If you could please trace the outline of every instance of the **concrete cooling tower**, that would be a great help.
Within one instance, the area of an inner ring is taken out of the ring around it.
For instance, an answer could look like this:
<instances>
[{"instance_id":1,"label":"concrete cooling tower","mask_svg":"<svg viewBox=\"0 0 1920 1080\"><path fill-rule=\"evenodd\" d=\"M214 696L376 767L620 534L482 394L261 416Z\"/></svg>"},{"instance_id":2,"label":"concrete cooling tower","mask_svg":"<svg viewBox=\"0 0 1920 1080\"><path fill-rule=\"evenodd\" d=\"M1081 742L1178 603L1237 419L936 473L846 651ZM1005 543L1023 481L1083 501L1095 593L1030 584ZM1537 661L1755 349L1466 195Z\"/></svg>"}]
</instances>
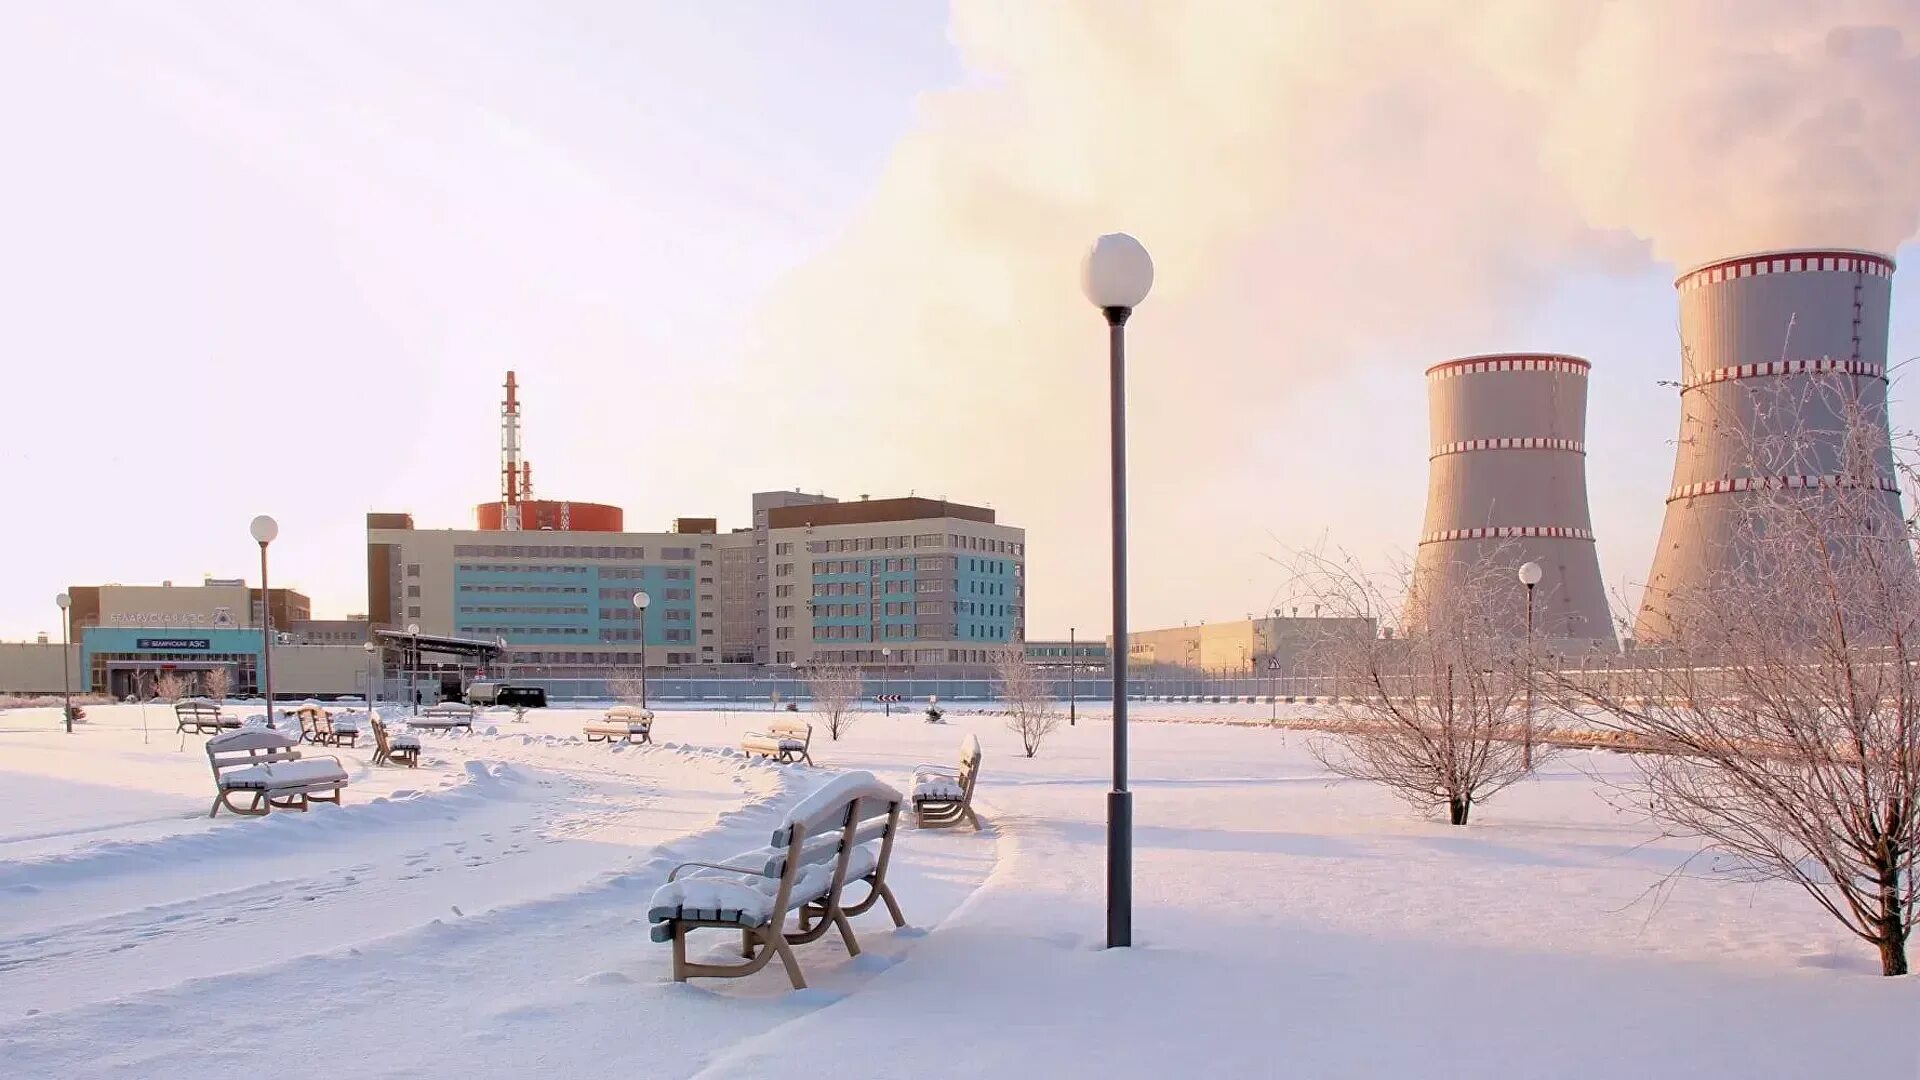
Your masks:
<instances>
[{"instance_id":1,"label":"concrete cooling tower","mask_svg":"<svg viewBox=\"0 0 1920 1080\"><path fill-rule=\"evenodd\" d=\"M1759 490L1815 493L1834 482L1883 492L1888 513L1897 521L1899 500L1889 437L1885 434L1886 368L1892 261L1878 254L1841 250L1794 250L1727 258L1690 270L1676 281L1681 310L1682 410L1677 456L1664 522L1634 634L1640 642L1658 643L1692 591L1711 587L1750 562L1741 508ZM1843 464L1839 401L1850 398L1882 429L1873 436L1878 476L1852 477Z\"/></svg>"},{"instance_id":2,"label":"concrete cooling tower","mask_svg":"<svg viewBox=\"0 0 1920 1080\"><path fill-rule=\"evenodd\" d=\"M1584 426L1589 362L1571 356L1529 353L1476 356L1438 364L1428 370L1431 439L1429 496L1415 568L1416 605L1420 610L1468 602L1464 592L1470 577L1485 581L1489 606L1517 638L1525 631L1525 590L1514 573L1526 561L1538 562L1545 574L1534 592L1536 639L1559 649L1614 648L1616 640L1597 559L1586 491Z\"/></svg>"}]
</instances>

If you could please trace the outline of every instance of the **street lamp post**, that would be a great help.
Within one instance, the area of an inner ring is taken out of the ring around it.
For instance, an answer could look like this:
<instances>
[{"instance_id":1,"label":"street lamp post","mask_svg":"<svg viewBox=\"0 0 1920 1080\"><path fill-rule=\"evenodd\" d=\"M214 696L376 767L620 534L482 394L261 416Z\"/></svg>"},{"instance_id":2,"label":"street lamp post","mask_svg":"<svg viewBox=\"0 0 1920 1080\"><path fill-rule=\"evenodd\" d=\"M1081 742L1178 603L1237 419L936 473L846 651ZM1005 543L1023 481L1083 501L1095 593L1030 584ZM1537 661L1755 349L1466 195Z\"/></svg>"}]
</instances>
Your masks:
<instances>
[{"instance_id":1,"label":"street lamp post","mask_svg":"<svg viewBox=\"0 0 1920 1080\"><path fill-rule=\"evenodd\" d=\"M1533 765L1533 731L1534 725L1533 650L1535 591L1543 576L1543 569L1537 562L1529 561L1519 568L1517 576L1526 589L1526 696L1522 735L1523 769L1531 771Z\"/></svg>"},{"instance_id":2,"label":"street lamp post","mask_svg":"<svg viewBox=\"0 0 1920 1080\"><path fill-rule=\"evenodd\" d=\"M890 659L892 652L891 647L885 647L881 650L882 660L882 667L883 689L882 696L885 715L891 717L891 703L888 692L890 688Z\"/></svg>"},{"instance_id":3,"label":"street lamp post","mask_svg":"<svg viewBox=\"0 0 1920 1080\"><path fill-rule=\"evenodd\" d=\"M420 661L418 642L421 627L416 623L409 623L406 629L410 638L408 662L408 693L413 716L419 713L419 696L417 688L417 672Z\"/></svg>"},{"instance_id":4,"label":"street lamp post","mask_svg":"<svg viewBox=\"0 0 1920 1080\"><path fill-rule=\"evenodd\" d=\"M369 658L369 675L367 687L367 704L369 716L373 716L377 698L376 684L377 680L376 662L375 658L378 648L374 641L370 640L363 643L363 649Z\"/></svg>"},{"instance_id":5,"label":"street lamp post","mask_svg":"<svg viewBox=\"0 0 1920 1080\"><path fill-rule=\"evenodd\" d=\"M1108 885L1107 944L1109 948L1131 946L1131 796L1127 783L1127 733L1126 688L1128 638L1127 623L1126 493L1125 470L1125 325L1133 310L1148 296L1153 280L1153 265L1145 247L1124 232L1099 236L1082 263L1082 283L1085 296L1103 313L1109 329L1112 541L1112 635L1113 787L1108 796Z\"/></svg>"},{"instance_id":6,"label":"street lamp post","mask_svg":"<svg viewBox=\"0 0 1920 1080\"><path fill-rule=\"evenodd\" d=\"M1076 628L1070 626L1068 660L1070 681L1069 704L1069 716L1070 726L1077 726L1077 669L1078 663L1075 643L1076 637Z\"/></svg>"},{"instance_id":7,"label":"street lamp post","mask_svg":"<svg viewBox=\"0 0 1920 1080\"><path fill-rule=\"evenodd\" d=\"M71 599L68 593L62 592L55 596L56 607L61 611L62 627L63 706L63 721L67 735L72 733L72 715L70 667L68 654L70 650L70 611Z\"/></svg>"},{"instance_id":8,"label":"street lamp post","mask_svg":"<svg viewBox=\"0 0 1920 1080\"><path fill-rule=\"evenodd\" d=\"M644 591L638 591L632 595L632 603L636 610L639 623L639 629L641 664L641 706L644 711L647 707L648 695L648 680L646 649L647 644L646 627L646 613L651 600L649 594Z\"/></svg>"},{"instance_id":9,"label":"street lamp post","mask_svg":"<svg viewBox=\"0 0 1920 1080\"><path fill-rule=\"evenodd\" d=\"M261 591L262 679L267 725L270 729L275 726L271 663L272 649L272 625L270 593L268 575L268 545L277 537L278 529L276 520L267 514L254 517L250 525L250 535L259 544L261 568Z\"/></svg>"}]
</instances>

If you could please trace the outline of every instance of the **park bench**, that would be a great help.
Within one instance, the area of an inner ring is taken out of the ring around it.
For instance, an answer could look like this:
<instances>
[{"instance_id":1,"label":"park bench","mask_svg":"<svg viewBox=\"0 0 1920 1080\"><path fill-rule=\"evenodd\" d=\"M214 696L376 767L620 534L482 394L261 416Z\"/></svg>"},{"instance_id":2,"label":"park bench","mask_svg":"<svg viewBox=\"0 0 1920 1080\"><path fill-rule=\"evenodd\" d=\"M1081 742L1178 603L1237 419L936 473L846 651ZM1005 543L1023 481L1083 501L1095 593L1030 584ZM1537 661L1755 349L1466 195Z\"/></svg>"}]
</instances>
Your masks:
<instances>
[{"instance_id":1,"label":"park bench","mask_svg":"<svg viewBox=\"0 0 1920 1080\"><path fill-rule=\"evenodd\" d=\"M225 716L219 706L213 702L201 700L184 700L175 704L178 733L190 732L198 734L217 734L223 730L231 730L241 727L240 718Z\"/></svg>"},{"instance_id":2,"label":"park bench","mask_svg":"<svg viewBox=\"0 0 1920 1080\"><path fill-rule=\"evenodd\" d=\"M337 757L302 758L296 736L267 728L248 728L211 737L207 743L207 751L216 786L216 796L209 816L214 817L223 805L235 814L254 816L268 814L272 808L307 810L311 800L338 803L349 779ZM245 808L233 801L237 795L251 798Z\"/></svg>"},{"instance_id":3,"label":"park bench","mask_svg":"<svg viewBox=\"0 0 1920 1080\"><path fill-rule=\"evenodd\" d=\"M763 732L749 732L742 738L741 749L749 755L756 754L771 758L783 764L803 761L812 766L809 749L813 725L796 720L776 720Z\"/></svg>"},{"instance_id":4,"label":"park bench","mask_svg":"<svg viewBox=\"0 0 1920 1080\"><path fill-rule=\"evenodd\" d=\"M611 744L617 739L629 742L651 743L650 731L653 715L651 711L630 706L617 706L608 710L600 720L591 721L582 726L588 743L602 741Z\"/></svg>"},{"instance_id":5,"label":"park bench","mask_svg":"<svg viewBox=\"0 0 1920 1080\"><path fill-rule=\"evenodd\" d=\"M473 706L452 702L442 702L427 707L409 720L409 728L424 728L447 729L458 727L471 729L474 713Z\"/></svg>"},{"instance_id":6,"label":"park bench","mask_svg":"<svg viewBox=\"0 0 1920 1080\"><path fill-rule=\"evenodd\" d=\"M672 976L676 982L693 977L742 977L758 972L777 954L794 989L807 986L792 947L816 940L836 927L851 956L861 952L848 918L871 905L875 897L884 897L899 926L905 924L883 878L902 807L900 793L864 771L840 774L798 803L773 833L769 847L740 855L721 864L689 863L675 867L648 905L652 939L673 944ZM743 961L734 965L688 961L685 941L690 931L704 928L739 931ZM856 910L841 903L846 883L867 880L874 891ZM797 926L787 929L787 914L797 912Z\"/></svg>"},{"instance_id":7,"label":"park bench","mask_svg":"<svg viewBox=\"0 0 1920 1080\"><path fill-rule=\"evenodd\" d=\"M299 723L301 740L316 745L355 746L360 733L357 718L351 714L333 715L317 704L308 704L295 709L295 716Z\"/></svg>"},{"instance_id":8,"label":"park bench","mask_svg":"<svg viewBox=\"0 0 1920 1080\"><path fill-rule=\"evenodd\" d=\"M958 768L920 763L915 767L911 791L916 828L944 828L968 820L977 832L981 827L971 805L982 754L976 735L968 734L962 742Z\"/></svg>"},{"instance_id":9,"label":"park bench","mask_svg":"<svg viewBox=\"0 0 1920 1080\"><path fill-rule=\"evenodd\" d=\"M399 763L411 768L417 768L421 745L419 738L411 734L391 735L378 715L371 715L370 723L375 739L375 753L372 760L373 765Z\"/></svg>"}]
</instances>

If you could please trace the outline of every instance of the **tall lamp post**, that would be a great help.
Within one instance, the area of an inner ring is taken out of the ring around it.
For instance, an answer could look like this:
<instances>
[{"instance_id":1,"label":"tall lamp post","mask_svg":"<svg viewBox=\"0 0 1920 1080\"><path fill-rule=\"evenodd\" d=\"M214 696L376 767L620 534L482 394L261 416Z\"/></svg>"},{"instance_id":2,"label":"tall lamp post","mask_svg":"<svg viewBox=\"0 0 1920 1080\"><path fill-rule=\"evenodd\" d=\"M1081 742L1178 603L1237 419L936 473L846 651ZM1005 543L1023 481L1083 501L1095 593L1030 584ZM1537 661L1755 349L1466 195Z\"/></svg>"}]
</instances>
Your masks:
<instances>
[{"instance_id":1,"label":"tall lamp post","mask_svg":"<svg viewBox=\"0 0 1920 1080\"><path fill-rule=\"evenodd\" d=\"M274 717L271 662L272 646L272 623L270 593L268 575L268 545L277 537L278 529L276 520L267 514L254 517L250 525L250 535L259 544L261 568L261 588L262 682L268 728L276 726Z\"/></svg>"},{"instance_id":2,"label":"tall lamp post","mask_svg":"<svg viewBox=\"0 0 1920 1080\"><path fill-rule=\"evenodd\" d=\"M641 706L643 710L647 708L648 693L647 688L647 668L646 647L647 643L646 628L646 614L650 601L650 595L644 591L637 591L632 598L632 603L638 613L641 662Z\"/></svg>"},{"instance_id":3,"label":"tall lamp post","mask_svg":"<svg viewBox=\"0 0 1920 1080\"><path fill-rule=\"evenodd\" d=\"M1533 652L1535 589L1543 577L1542 567L1536 562L1530 561L1520 566L1517 577L1526 590L1526 689L1525 712L1523 723L1523 768L1530 771L1533 766L1533 729L1534 725Z\"/></svg>"},{"instance_id":4,"label":"tall lamp post","mask_svg":"<svg viewBox=\"0 0 1920 1080\"><path fill-rule=\"evenodd\" d=\"M373 716L377 698L377 675L375 665L375 658L378 647L372 639L363 643L363 649L368 656L369 666L369 675L367 687L367 704L369 716Z\"/></svg>"},{"instance_id":5,"label":"tall lamp post","mask_svg":"<svg viewBox=\"0 0 1920 1080\"><path fill-rule=\"evenodd\" d=\"M890 688L890 660L892 653L891 647L885 647L881 650L882 660L882 669L883 689L882 696L885 715L891 717L891 703L888 692Z\"/></svg>"},{"instance_id":6,"label":"tall lamp post","mask_svg":"<svg viewBox=\"0 0 1920 1080\"><path fill-rule=\"evenodd\" d=\"M70 649L70 611L71 599L68 593L62 592L55 596L56 607L61 611L62 628L63 704L63 721L67 735L72 733L72 715L70 670L68 653Z\"/></svg>"},{"instance_id":7,"label":"tall lamp post","mask_svg":"<svg viewBox=\"0 0 1920 1080\"><path fill-rule=\"evenodd\" d=\"M1125 325L1134 308L1146 299L1153 282L1153 264L1144 246L1126 233L1099 236L1082 262L1083 293L1104 315L1109 331L1112 522L1112 637L1113 787L1108 796L1108 882L1107 947L1131 946L1131 796L1127 783L1127 733L1126 688L1128 636L1127 623L1126 491L1125 472Z\"/></svg>"},{"instance_id":8,"label":"tall lamp post","mask_svg":"<svg viewBox=\"0 0 1920 1080\"><path fill-rule=\"evenodd\" d=\"M420 661L418 642L421 627L416 623L409 623L406 629L410 638L408 653L408 693L413 716L419 713L419 697L417 687L417 672Z\"/></svg>"}]
</instances>

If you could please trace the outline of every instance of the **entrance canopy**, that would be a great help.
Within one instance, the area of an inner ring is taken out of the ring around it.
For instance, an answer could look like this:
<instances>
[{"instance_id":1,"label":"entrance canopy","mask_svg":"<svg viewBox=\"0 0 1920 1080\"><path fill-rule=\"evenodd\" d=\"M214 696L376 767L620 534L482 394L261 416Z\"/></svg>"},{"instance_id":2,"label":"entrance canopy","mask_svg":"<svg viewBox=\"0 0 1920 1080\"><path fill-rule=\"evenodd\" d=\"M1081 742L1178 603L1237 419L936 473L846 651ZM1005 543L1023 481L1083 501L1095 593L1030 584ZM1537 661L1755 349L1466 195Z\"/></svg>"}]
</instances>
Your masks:
<instances>
[{"instance_id":1,"label":"entrance canopy","mask_svg":"<svg viewBox=\"0 0 1920 1080\"><path fill-rule=\"evenodd\" d=\"M504 649L497 641L425 634L411 634L403 630L375 629L374 636L386 647L415 650L422 653L433 653L489 661L503 653Z\"/></svg>"}]
</instances>

